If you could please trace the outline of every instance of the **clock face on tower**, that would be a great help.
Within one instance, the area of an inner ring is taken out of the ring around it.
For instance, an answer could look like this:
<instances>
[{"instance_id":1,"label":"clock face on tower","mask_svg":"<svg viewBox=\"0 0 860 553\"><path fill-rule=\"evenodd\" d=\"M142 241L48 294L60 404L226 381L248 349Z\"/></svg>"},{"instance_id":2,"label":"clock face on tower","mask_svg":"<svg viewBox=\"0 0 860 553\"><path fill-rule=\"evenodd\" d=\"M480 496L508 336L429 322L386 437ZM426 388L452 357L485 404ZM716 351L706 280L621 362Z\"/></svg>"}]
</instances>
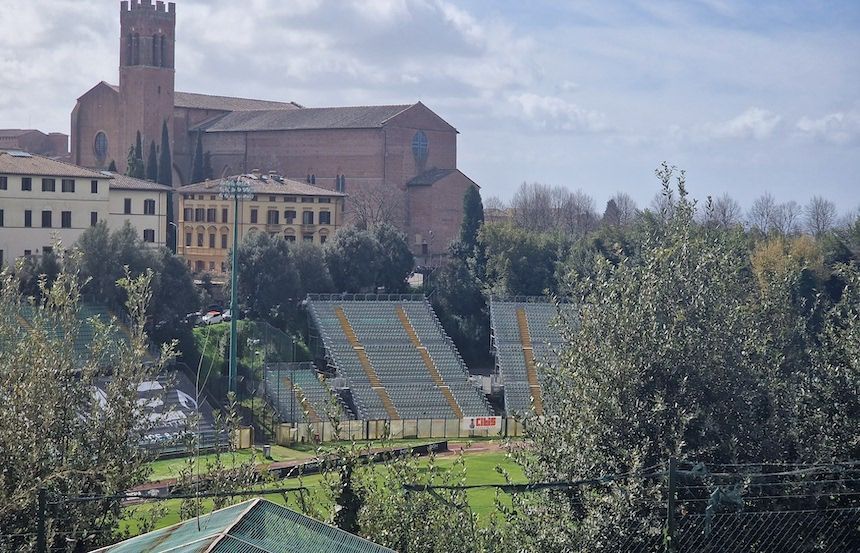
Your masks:
<instances>
[{"instance_id":1,"label":"clock face on tower","mask_svg":"<svg viewBox=\"0 0 860 553\"><path fill-rule=\"evenodd\" d=\"M416 164L421 165L426 161L428 152L428 139L426 135L423 131L419 130L414 134L412 141L412 151Z\"/></svg>"}]
</instances>

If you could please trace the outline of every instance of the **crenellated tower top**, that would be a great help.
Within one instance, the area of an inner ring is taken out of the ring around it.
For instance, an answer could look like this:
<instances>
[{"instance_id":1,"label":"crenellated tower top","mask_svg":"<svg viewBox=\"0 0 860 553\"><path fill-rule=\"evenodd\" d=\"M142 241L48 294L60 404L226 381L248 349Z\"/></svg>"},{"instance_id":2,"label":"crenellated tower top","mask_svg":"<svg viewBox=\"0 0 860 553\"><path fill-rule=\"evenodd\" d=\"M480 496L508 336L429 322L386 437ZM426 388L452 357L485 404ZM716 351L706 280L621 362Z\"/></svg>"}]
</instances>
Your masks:
<instances>
[{"instance_id":1,"label":"crenellated tower top","mask_svg":"<svg viewBox=\"0 0 860 553\"><path fill-rule=\"evenodd\" d=\"M153 5L152 0L122 0L121 5L120 23L121 27L121 41L120 66L144 66L170 68L174 68L174 55L176 12L175 2L156 1Z\"/></svg>"}]
</instances>

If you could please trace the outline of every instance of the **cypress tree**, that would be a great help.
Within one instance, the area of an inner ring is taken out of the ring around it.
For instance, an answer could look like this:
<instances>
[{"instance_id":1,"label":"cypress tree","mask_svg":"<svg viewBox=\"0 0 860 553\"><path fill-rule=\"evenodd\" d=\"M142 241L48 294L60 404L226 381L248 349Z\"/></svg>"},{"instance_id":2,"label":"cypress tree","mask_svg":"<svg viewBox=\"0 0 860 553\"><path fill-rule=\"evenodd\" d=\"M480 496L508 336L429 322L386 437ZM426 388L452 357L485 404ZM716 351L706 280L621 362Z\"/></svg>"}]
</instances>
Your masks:
<instances>
[{"instance_id":1,"label":"cypress tree","mask_svg":"<svg viewBox=\"0 0 860 553\"><path fill-rule=\"evenodd\" d=\"M145 169L142 154L142 138L139 129L136 134L136 139L134 151L135 162L135 171L131 176L138 178L145 178Z\"/></svg>"},{"instance_id":2,"label":"cypress tree","mask_svg":"<svg viewBox=\"0 0 860 553\"><path fill-rule=\"evenodd\" d=\"M158 162L157 158L155 142L151 141L146 167L146 179L152 181L156 181L158 177Z\"/></svg>"},{"instance_id":3,"label":"cypress tree","mask_svg":"<svg viewBox=\"0 0 860 553\"><path fill-rule=\"evenodd\" d=\"M157 182L165 185L172 186L172 164L170 151L169 136L166 121L163 122L160 154L157 173Z\"/></svg>"},{"instance_id":4,"label":"cypress tree","mask_svg":"<svg viewBox=\"0 0 860 553\"><path fill-rule=\"evenodd\" d=\"M110 162L108 169L108 171L113 172L117 172L117 168L115 160L112 159Z\"/></svg>"},{"instance_id":5,"label":"cypress tree","mask_svg":"<svg viewBox=\"0 0 860 553\"><path fill-rule=\"evenodd\" d=\"M206 180L206 176L204 172L204 164L202 144L202 132L198 130L197 135L196 147L192 164L191 183L197 183Z\"/></svg>"},{"instance_id":6,"label":"cypress tree","mask_svg":"<svg viewBox=\"0 0 860 553\"><path fill-rule=\"evenodd\" d=\"M171 159L169 137L166 119L163 123L162 131L161 148L158 167L157 178L158 183L172 187L172 163ZM167 227L165 235L167 239L167 246L174 253L176 253L176 232L173 207L173 195L169 191L167 199Z\"/></svg>"},{"instance_id":7,"label":"cypress tree","mask_svg":"<svg viewBox=\"0 0 860 553\"><path fill-rule=\"evenodd\" d=\"M144 170L142 161L136 155L134 146L131 146L127 158L127 166L125 175L137 178L143 178Z\"/></svg>"},{"instance_id":8,"label":"cypress tree","mask_svg":"<svg viewBox=\"0 0 860 553\"><path fill-rule=\"evenodd\" d=\"M478 239L478 232L484 221L484 217L483 206L479 191L476 186L470 186L465 193L463 203L463 218L460 233L460 242L469 250L470 254L473 253Z\"/></svg>"}]
</instances>

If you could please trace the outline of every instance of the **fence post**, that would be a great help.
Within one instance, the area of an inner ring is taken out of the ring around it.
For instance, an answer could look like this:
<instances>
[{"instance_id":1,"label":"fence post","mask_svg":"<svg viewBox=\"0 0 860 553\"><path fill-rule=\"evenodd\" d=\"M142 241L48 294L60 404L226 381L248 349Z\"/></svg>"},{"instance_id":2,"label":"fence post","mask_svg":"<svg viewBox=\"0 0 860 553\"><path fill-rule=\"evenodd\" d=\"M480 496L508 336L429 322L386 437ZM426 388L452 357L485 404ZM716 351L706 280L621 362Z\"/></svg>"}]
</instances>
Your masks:
<instances>
[{"instance_id":1,"label":"fence post","mask_svg":"<svg viewBox=\"0 0 860 553\"><path fill-rule=\"evenodd\" d=\"M675 520L676 502L676 494L677 478L676 469L677 459L670 456L668 464L668 487L667 510L667 525L666 548L666 553L673 553L675 549L676 519Z\"/></svg>"},{"instance_id":2,"label":"fence post","mask_svg":"<svg viewBox=\"0 0 860 553\"><path fill-rule=\"evenodd\" d=\"M45 522L46 510L46 504L45 489L39 486L38 493L37 528L37 538L36 549L37 553L47 553Z\"/></svg>"}]
</instances>

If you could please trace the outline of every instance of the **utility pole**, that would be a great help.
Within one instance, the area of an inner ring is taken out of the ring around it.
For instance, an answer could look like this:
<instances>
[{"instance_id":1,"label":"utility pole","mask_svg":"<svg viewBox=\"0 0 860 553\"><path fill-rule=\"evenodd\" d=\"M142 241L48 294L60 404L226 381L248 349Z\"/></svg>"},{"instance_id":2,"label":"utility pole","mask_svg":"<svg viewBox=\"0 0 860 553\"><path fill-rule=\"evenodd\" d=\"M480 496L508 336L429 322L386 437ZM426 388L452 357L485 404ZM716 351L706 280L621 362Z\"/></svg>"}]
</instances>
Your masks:
<instances>
[{"instance_id":1,"label":"utility pole","mask_svg":"<svg viewBox=\"0 0 860 553\"><path fill-rule=\"evenodd\" d=\"M676 510L677 466L677 459L670 456L668 464L668 489L667 512L667 525L666 548L666 553L673 553L675 549L676 520L675 517Z\"/></svg>"},{"instance_id":2,"label":"utility pole","mask_svg":"<svg viewBox=\"0 0 860 553\"><path fill-rule=\"evenodd\" d=\"M231 268L230 338L229 357L228 391L236 394L237 358L237 342L238 338L237 327L238 312L237 299L238 232L239 216L239 201L252 198L253 194L250 185L239 177L223 181L221 185L221 198L233 200L233 234Z\"/></svg>"}]
</instances>

